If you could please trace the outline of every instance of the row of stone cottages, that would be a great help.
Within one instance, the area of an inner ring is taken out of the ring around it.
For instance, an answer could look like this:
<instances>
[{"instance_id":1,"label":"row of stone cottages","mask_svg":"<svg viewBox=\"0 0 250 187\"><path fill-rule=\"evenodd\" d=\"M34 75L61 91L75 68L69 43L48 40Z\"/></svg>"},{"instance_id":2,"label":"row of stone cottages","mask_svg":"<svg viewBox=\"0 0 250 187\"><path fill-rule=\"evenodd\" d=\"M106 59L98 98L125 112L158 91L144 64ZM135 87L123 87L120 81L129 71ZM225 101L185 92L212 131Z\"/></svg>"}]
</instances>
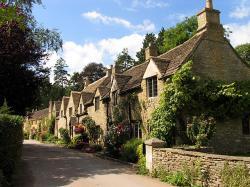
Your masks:
<instances>
[{"instance_id":1,"label":"row of stone cottages","mask_svg":"<svg viewBox=\"0 0 250 187\"><path fill-rule=\"evenodd\" d=\"M101 128L105 134L108 128L109 120L112 119L113 112L116 107L121 107L120 104L130 101L130 105L127 106L123 113L128 121L134 128L134 136L140 138L147 133L147 122L152 112L157 106L159 98L166 80L178 70L182 65L191 60L193 61L193 73L204 78L209 78L215 80L223 80L228 82L246 80L250 80L250 68L237 54L229 42L224 36L224 29L220 22L220 12L209 5L198 14L198 31L196 35L181 45L161 55L157 55L157 51L153 46L149 46L145 52L146 62L136 66L122 73L114 67L107 70L106 76L91 84L85 83L85 88L80 92L72 91L69 97L63 97L61 101L51 102L49 108L38 112L45 114L42 117L54 115L56 119L55 135L59 137L58 129L62 128L66 128L70 130L72 136L74 136L73 131L74 125L80 123L83 118L87 116L91 117ZM237 120L224 122L223 124L217 124L217 130L213 142L215 148L227 150L250 150L249 119L243 123L241 118ZM41 120L41 114L38 119L35 112L29 120L34 121L35 128L37 128L36 120ZM137 99L131 100L131 94L135 95ZM141 131L143 126L144 132Z\"/></svg>"}]
</instances>

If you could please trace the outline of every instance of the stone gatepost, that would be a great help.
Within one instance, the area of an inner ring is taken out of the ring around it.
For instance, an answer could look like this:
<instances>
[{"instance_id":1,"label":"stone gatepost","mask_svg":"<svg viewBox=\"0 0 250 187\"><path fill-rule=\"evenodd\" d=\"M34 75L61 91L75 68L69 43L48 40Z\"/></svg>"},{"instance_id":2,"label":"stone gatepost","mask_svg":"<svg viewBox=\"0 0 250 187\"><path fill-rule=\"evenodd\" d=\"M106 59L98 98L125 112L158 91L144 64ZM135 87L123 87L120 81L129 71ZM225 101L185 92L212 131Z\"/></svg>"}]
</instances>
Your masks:
<instances>
[{"instance_id":1,"label":"stone gatepost","mask_svg":"<svg viewBox=\"0 0 250 187\"><path fill-rule=\"evenodd\" d=\"M165 142L156 138L152 138L154 139L150 139L146 141L145 140L146 150L146 167L149 171L151 173L153 169L153 149L156 148L164 148L166 144Z\"/></svg>"}]
</instances>

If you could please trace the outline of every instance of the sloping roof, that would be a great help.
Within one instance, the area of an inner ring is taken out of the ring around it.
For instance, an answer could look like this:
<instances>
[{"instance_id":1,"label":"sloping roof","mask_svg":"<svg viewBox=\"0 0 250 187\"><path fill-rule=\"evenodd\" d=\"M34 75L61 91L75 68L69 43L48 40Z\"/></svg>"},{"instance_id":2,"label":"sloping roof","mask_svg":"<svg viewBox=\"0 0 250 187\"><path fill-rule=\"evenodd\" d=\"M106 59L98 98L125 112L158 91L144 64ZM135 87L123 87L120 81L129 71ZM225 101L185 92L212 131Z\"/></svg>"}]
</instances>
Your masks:
<instances>
[{"instance_id":1,"label":"sloping roof","mask_svg":"<svg viewBox=\"0 0 250 187\"><path fill-rule=\"evenodd\" d=\"M141 84L143 77L144 74L148 65L148 62L145 62L145 63L135 66L128 70L123 73L123 75L130 77L130 78L127 82L126 81L124 86L121 90L121 92L125 92L136 88L141 86Z\"/></svg>"},{"instance_id":2,"label":"sloping roof","mask_svg":"<svg viewBox=\"0 0 250 187\"><path fill-rule=\"evenodd\" d=\"M202 39L203 39L204 33L200 33L202 34L197 34L195 35L190 39L184 43L163 54L159 56L158 57L158 58L165 59L167 63L166 64L167 67L165 67L166 69L164 76L168 76L173 74L180 68L182 64L186 62L187 59L191 56L193 52L199 44ZM164 67L162 63L160 66L164 69ZM156 65L158 66L160 64Z\"/></svg>"},{"instance_id":3,"label":"sloping roof","mask_svg":"<svg viewBox=\"0 0 250 187\"><path fill-rule=\"evenodd\" d=\"M32 113L31 116L31 120L40 120L46 117L48 117L49 113L49 108L45 108L47 109L40 110Z\"/></svg>"},{"instance_id":4,"label":"sloping roof","mask_svg":"<svg viewBox=\"0 0 250 187\"><path fill-rule=\"evenodd\" d=\"M81 95L81 92L77 92L73 91L71 92L73 100L73 101L75 108L77 108L79 104Z\"/></svg>"},{"instance_id":5,"label":"sloping roof","mask_svg":"<svg viewBox=\"0 0 250 187\"><path fill-rule=\"evenodd\" d=\"M98 88L100 93L102 99L110 90L110 88L106 87L100 87Z\"/></svg>"},{"instance_id":6,"label":"sloping roof","mask_svg":"<svg viewBox=\"0 0 250 187\"><path fill-rule=\"evenodd\" d=\"M161 74L161 75L165 75L165 73L167 70L169 63L170 62L165 59L163 59L156 57L154 57L152 58L154 62Z\"/></svg>"},{"instance_id":7,"label":"sloping roof","mask_svg":"<svg viewBox=\"0 0 250 187\"><path fill-rule=\"evenodd\" d=\"M55 110L58 111L60 111L61 101L54 101Z\"/></svg>"},{"instance_id":8,"label":"sloping roof","mask_svg":"<svg viewBox=\"0 0 250 187\"><path fill-rule=\"evenodd\" d=\"M86 105L90 103L91 101L92 103L92 99L93 99L95 94L94 93L86 92L81 92L82 102L83 100L83 105Z\"/></svg>"},{"instance_id":9,"label":"sloping roof","mask_svg":"<svg viewBox=\"0 0 250 187\"><path fill-rule=\"evenodd\" d=\"M66 110L69 102L70 97L68 97L64 96L62 100L64 104L64 112Z\"/></svg>"},{"instance_id":10,"label":"sloping roof","mask_svg":"<svg viewBox=\"0 0 250 187\"><path fill-rule=\"evenodd\" d=\"M127 75L121 74L115 74L115 78L117 85L118 89L120 90L124 89L123 88L126 84L132 77Z\"/></svg>"}]
</instances>

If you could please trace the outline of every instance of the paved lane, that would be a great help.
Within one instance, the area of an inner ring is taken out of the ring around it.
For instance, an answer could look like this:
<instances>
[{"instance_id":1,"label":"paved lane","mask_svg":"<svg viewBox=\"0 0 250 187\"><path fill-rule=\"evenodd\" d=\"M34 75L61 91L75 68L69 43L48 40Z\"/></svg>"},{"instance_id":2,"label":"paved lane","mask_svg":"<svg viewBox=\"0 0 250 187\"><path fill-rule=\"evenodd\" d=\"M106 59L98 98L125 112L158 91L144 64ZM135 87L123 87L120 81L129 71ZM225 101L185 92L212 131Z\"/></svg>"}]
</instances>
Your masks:
<instances>
[{"instance_id":1,"label":"paved lane","mask_svg":"<svg viewBox=\"0 0 250 187\"><path fill-rule=\"evenodd\" d=\"M41 144L34 141L24 141L23 160L20 167L16 186L25 187L55 187L59 186L82 187L170 187L170 186L148 177L136 175L134 171L130 168L121 164L97 158L89 154L82 153L74 150L70 150L49 145Z\"/></svg>"}]
</instances>

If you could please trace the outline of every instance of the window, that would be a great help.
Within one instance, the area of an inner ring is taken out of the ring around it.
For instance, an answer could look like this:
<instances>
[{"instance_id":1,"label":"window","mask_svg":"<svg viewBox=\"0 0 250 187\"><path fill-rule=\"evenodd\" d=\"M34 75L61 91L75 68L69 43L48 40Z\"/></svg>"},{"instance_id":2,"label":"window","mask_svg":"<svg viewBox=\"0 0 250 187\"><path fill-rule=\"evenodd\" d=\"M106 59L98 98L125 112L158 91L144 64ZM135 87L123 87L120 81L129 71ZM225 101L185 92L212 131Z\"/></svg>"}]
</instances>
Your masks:
<instances>
[{"instance_id":1,"label":"window","mask_svg":"<svg viewBox=\"0 0 250 187\"><path fill-rule=\"evenodd\" d=\"M133 137L136 138L141 139L142 137L142 130L140 124L140 122L136 122L138 123L134 123L132 124L133 130Z\"/></svg>"},{"instance_id":2,"label":"window","mask_svg":"<svg viewBox=\"0 0 250 187\"><path fill-rule=\"evenodd\" d=\"M118 103L118 100L117 91L116 91L112 93L112 98L113 96L112 101L113 99L113 104L115 107Z\"/></svg>"},{"instance_id":3,"label":"window","mask_svg":"<svg viewBox=\"0 0 250 187\"><path fill-rule=\"evenodd\" d=\"M82 108L82 104L80 104L80 114L84 113L83 112Z\"/></svg>"},{"instance_id":4,"label":"window","mask_svg":"<svg viewBox=\"0 0 250 187\"><path fill-rule=\"evenodd\" d=\"M63 117L63 110L61 110L61 117Z\"/></svg>"},{"instance_id":5,"label":"window","mask_svg":"<svg viewBox=\"0 0 250 187\"><path fill-rule=\"evenodd\" d=\"M95 100L95 111L99 110L100 106L100 97L96 97Z\"/></svg>"},{"instance_id":6,"label":"window","mask_svg":"<svg viewBox=\"0 0 250 187\"><path fill-rule=\"evenodd\" d=\"M158 93L157 81L157 77L156 76L154 77L148 78L147 81L147 96L150 97L157 97Z\"/></svg>"},{"instance_id":7,"label":"window","mask_svg":"<svg viewBox=\"0 0 250 187\"><path fill-rule=\"evenodd\" d=\"M250 135L250 113L245 113L243 116L242 122L242 126L243 134L246 135Z\"/></svg>"},{"instance_id":8,"label":"window","mask_svg":"<svg viewBox=\"0 0 250 187\"><path fill-rule=\"evenodd\" d=\"M72 115L72 110L73 112L72 108L73 107L69 108L69 114L70 118Z\"/></svg>"}]
</instances>

